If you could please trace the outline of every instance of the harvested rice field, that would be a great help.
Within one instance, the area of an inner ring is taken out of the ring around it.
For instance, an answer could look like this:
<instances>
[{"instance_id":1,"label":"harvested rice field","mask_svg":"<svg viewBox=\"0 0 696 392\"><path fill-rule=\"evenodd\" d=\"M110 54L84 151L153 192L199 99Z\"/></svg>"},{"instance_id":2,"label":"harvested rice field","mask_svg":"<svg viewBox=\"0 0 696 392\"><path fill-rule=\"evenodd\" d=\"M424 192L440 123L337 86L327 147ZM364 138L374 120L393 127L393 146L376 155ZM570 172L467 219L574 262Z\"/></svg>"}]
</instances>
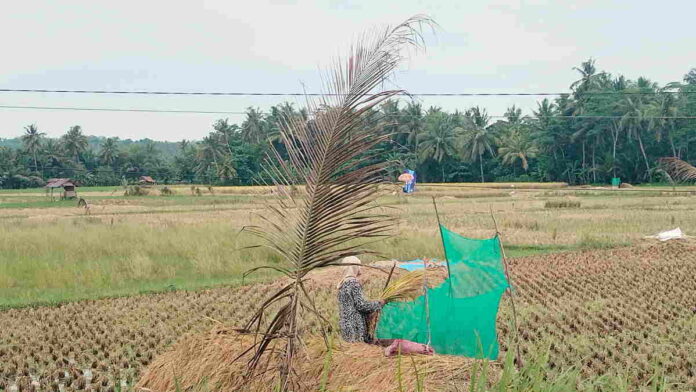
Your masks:
<instances>
[{"instance_id":1,"label":"harvested rice field","mask_svg":"<svg viewBox=\"0 0 696 392\"><path fill-rule=\"evenodd\" d=\"M251 240L237 234L242 226L257 222L254 214L264 198L272 196L269 189L204 189L202 196L193 196L188 188L180 187L173 196L159 196L154 188L151 196L129 197L104 189L80 192L93 205L89 216L72 202L50 202L41 193L0 191L0 345L0 391L109 391L133 389L149 365L186 342L210 335L210 330L241 326L276 284L273 275L260 275L242 285L241 274L248 269L274 260L264 251L238 250ZM507 248L519 327L520 348L525 362L544 356L549 378L575 370L587 381L615 377L625 379L625 391L652 383L658 373L672 391L696 390L696 242L692 239L662 243L642 237L679 226L686 234L696 233L696 201L695 188L651 188L646 192L600 189L572 190L561 185L537 189L520 184L482 190L472 184L468 187L425 186L411 198L387 191L379 202L401 218L395 237L376 245L385 258L442 257L430 196L436 196L444 224L465 236L490 237L495 231L489 212L493 211ZM312 292L332 323L336 324L335 292L337 273L326 271L313 277ZM514 341L510 297L505 296L499 312L498 333L504 357ZM433 380L434 390L466 391L467 376ZM385 277L371 272L367 290L375 297ZM327 385L337 388L347 380L337 371Z\"/></svg>"}]
</instances>

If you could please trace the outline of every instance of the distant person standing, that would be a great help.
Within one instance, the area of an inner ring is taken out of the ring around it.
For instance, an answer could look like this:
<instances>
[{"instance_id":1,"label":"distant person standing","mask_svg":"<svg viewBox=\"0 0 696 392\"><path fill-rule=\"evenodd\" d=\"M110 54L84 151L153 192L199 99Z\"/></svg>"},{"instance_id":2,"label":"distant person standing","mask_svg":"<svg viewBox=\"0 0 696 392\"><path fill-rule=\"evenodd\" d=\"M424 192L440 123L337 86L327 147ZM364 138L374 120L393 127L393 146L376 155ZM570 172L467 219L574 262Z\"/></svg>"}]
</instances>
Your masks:
<instances>
[{"instance_id":1,"label":"distant person standing","mask_svg":"<svg viewBox=\"0 0 696 392\"><path fill-rule=\"evenodd\" d=\"M402 189L404 193L412 193L415 191L416 177L416 173L414 170L406 169L397 179L404 182Z\"/></svg>"},{"instance_id":2,"label":"distant person standing","mask_svg":"<svg viewBox=\"0 0 696 392\"><path fill-rule=\"evenodd\" d=\"M381 301L369 301L364 299L362 286L358 278L362 272L359 265L362 262L356 257L352 256L343 259L342 262L348 264L355 264L344 267L344 274L342 279L338 286L339 322L339 326L342 339L348 342L353 342L370 343L369 338L367 324L370 314L379 310L383 307L384 303Z\"/></svg>"}]
</instances>

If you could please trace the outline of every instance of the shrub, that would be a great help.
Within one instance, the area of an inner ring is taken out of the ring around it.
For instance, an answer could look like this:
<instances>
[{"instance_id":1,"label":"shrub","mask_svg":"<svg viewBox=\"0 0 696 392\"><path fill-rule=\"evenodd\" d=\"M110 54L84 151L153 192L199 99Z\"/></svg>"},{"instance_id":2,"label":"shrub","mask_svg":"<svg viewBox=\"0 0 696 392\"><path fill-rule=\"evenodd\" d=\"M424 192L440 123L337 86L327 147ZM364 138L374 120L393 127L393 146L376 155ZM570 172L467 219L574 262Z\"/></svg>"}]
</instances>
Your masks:
<instances>
[{"instance_id":1,"label":"shrub","mask_svg":"<svg viewBox=\"0 0 696 392\"><path fill-rule=\"evenodd\" d=\"M176 193L171 189L166 186L164 186L164 187L160 189L160 195L163 196L170 196Z\"/></svg>"},{"instance_id":2,"label":"shrub","mask_svg":"<svg viewBox=\"0 0 696 392\"><path fill-rule=\"evenodd\" d=\"M146 188L136 185L132 185L134 186L129 186L125 188L124 196L146 196L150 193L149 192Z\"/></svg>"},{"instance_id":3,"label":"shrub","mask_svg":"<svg viewBox=\"0 0 696 392\"><path fill-rule=\"evenodd\" d=\"M191 186L191 192L192 196L201 196L202 194L202 193L199 187L195 186Z\"/></svg>"}]
</instances>

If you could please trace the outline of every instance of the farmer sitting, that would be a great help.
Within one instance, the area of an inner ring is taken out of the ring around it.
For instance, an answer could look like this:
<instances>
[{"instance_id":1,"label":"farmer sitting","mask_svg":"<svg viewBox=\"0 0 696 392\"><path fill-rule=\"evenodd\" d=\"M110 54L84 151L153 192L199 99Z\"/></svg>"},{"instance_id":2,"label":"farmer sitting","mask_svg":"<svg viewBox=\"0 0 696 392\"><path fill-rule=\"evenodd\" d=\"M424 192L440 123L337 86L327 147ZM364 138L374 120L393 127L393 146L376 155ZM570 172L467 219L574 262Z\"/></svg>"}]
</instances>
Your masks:
<instances>
[{"instance_id":1,"label":"farmer sitting","mask_svg":"<svg viewBox=\"0 0 696 392\"><path fill-rule=\"evenodd\" d=\"M364 299L362 286L358 278L361 274L361 262L357 257L351 256L343 259L341 263L350 264L344 267L344 274L342 279L338 286L339 322L339 326L342 338L347 342L359 342L370 343L367 325L367 321L371 313L375 312L381 309L384 305L383 301L369 301Z\"/></svg>"}]
</instances>

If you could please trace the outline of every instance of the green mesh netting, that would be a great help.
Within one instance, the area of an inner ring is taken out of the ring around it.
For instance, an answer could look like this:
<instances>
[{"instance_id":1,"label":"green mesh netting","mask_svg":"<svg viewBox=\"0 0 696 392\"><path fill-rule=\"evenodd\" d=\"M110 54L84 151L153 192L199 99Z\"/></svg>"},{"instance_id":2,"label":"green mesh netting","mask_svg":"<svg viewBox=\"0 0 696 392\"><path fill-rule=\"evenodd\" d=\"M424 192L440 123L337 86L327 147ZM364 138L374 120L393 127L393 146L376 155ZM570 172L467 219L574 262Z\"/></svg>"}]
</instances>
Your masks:
<instances>
[{"instance_id":1,"label":"green mesh netting","mask_svg":"<svg viewBox=\"0 0 696 392\"><path fill-rule=\"evenodd\" d=\"M503 266L498 237L482 240L465 238L440 226L446 256L450 269L450 277L440 286L427 290L427 308L425 295L410 302L397 302L388 304L383 308L376 330L376 337L380 339L404 339L421 343L430 343L437 353L495 359L498 355L498 345L496 333L496 318L501 296L508 286ZM430 328L428 332L428 317Z\"/></svg>"}]
</instances>

